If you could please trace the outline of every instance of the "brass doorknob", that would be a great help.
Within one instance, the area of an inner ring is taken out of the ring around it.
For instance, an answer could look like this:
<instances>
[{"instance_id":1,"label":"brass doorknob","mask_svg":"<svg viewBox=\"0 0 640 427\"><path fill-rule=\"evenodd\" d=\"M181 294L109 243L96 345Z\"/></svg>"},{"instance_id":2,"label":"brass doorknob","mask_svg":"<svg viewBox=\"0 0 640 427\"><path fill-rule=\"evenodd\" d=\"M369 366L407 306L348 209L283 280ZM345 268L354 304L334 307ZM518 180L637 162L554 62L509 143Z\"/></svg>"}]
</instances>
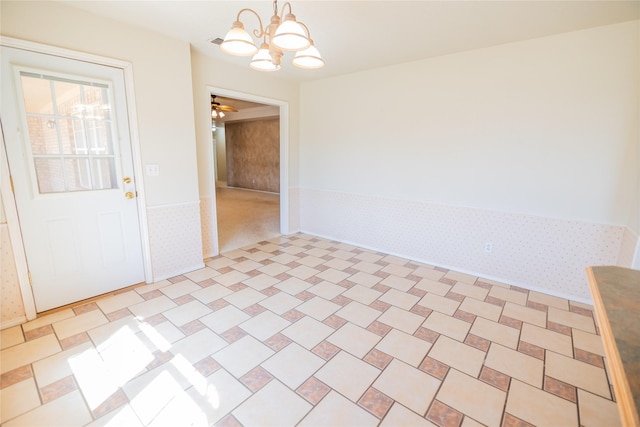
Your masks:
<instances>
[{"instance_id":1,"label":"brass doorknob","mask_svg":"<svg viewBox=\"0 0 640 427\"><path fill-rule=\"evenodd\" d=\"M133 199L135 197L133 192L126 192L125 195L126 198L129 199Z\"/></svg>"},{"instance_id":2,"label":"brass doorknob","mask_svg":"<svg viewBox=\"0 0 640 427\"><path fill-rule=\"evenodd\" d=\"M131 183L131 178L129 177L124 177L123 180L124 183L127 184Z\"/></svg>"}]
</instances>

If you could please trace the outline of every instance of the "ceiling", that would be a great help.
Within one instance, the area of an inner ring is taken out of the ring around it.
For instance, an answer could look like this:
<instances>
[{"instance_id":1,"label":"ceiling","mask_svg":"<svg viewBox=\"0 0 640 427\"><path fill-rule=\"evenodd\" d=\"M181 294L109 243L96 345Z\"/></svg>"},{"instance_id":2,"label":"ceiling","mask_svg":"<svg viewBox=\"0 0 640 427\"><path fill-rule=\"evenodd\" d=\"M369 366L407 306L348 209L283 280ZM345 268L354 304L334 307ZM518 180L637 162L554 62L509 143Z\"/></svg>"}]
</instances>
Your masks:
<instances>
[{"instance_id":1,"label":"ceiling","mask_svg":"<svg viewBox=\"0 0 640 427\"><path fill-rule=\"evenodd\" d=\"M282 70L273 73L279 77L301 81L328 77L463 51L632 20L640 18L640 0L630 1L543 1L481 1L429 0L397 1L358 0L354 1L294 0L291 5L294 15L309 27L311 35L327 66L316 70L300 70L291 65L292 53L285 54ZM190 42L195 50L214 58L247 67L250 58L229 56L221 52L218 46L211 44L209 40L218 37L223 38L241 8L250 7L258 12L263 21L268 21L273 11L271 1L167 0L125 1L112 0L92 1L65 1L60 2L97 14ZM244 13L241 18L249 32L257 26L257 17Z\"/></svg>"}]
</instances>

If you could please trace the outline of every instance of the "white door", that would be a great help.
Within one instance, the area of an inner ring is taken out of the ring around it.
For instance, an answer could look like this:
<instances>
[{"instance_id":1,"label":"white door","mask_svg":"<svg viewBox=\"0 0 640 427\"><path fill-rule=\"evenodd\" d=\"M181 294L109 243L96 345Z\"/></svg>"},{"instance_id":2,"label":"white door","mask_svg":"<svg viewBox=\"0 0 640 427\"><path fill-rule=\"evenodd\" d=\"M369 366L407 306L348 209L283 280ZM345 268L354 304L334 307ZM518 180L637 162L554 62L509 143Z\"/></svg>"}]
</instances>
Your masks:
<instances>
[{"instance_id":1,"label":"white door","mask_svg":"<svg viewBox=\"0 0 640 427\"><path fill-rule=\"evenodd\" d=\"M1 47L1 104L0 115L17 208L36 307L39 312L98 295L144 281L144 270L125 94L123 70L111 67L12 48Z\"/></svg>"}]
</instances>

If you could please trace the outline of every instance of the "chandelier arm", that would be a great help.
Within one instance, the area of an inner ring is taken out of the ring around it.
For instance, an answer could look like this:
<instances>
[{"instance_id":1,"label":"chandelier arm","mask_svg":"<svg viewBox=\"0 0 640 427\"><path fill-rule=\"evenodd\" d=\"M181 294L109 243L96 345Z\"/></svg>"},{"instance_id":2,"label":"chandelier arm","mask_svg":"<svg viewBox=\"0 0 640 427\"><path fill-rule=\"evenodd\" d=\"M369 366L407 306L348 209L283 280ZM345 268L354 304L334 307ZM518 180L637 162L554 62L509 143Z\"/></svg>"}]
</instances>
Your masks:
<instances>
[{"instance_id":1,"label":"chandelier arm","mask_svg":"<svg viewBox=\"0 0 640 427\"><path fill-rule=\"evenodd\" d=\"M250 12L254 14L258 20L259 24L259 30L257 29L253 30L253 33L256 38L260 38L264 36L266 33L261 19L257 12L256 12L252 9L248 8L244 8L239 11L237 15L236 21L240 21L240 15L244 12Z\"/></svg>"},{"instance_id":2,"label":"chandelier arm","mask_svg":"<svg viewBox=\"0 0 640 427\"><path fill-rule=\"evenodd\" d=\"M307 38L310 40L311 40L310 31L308 27L302 22L301 21L297 21L297 23L301 25L305 30L307 34Z\"/></svg>"},{"instance_id":3,"label":"chandelier arm","mask_svg":"<svg viewBox=\"0 0 640 427\"><path fill-rule=\"evenodd\" d=\"M292 13L292 8L290 2L287 1L282 7L282 12L280 16L282 19L284 16L284 10L288 5L289 13Z\"/></svg>"}]
</instances>

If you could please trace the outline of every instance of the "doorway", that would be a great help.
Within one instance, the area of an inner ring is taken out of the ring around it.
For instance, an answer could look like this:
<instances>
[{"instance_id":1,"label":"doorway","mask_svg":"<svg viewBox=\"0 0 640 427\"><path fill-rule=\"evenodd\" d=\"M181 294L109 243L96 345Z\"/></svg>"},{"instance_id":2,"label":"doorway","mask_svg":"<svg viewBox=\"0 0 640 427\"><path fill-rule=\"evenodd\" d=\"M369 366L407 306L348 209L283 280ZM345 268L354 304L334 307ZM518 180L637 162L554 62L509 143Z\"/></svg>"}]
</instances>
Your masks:
<instances>
[{"instance_id":1,"label":"doorway","mask_svg":"<svg viewBox=\"0 0 640 427\"><path fill-rule=\"evenodd\" d=\"M214 151L214 167L216 220L219 252L227 252L281 235L280 218L281 205L280 188L280 152L281 139L280 132L280 107L233 97L224 97L214 93L212 101L212 132Z\"/></svg>"}]
</instances>

